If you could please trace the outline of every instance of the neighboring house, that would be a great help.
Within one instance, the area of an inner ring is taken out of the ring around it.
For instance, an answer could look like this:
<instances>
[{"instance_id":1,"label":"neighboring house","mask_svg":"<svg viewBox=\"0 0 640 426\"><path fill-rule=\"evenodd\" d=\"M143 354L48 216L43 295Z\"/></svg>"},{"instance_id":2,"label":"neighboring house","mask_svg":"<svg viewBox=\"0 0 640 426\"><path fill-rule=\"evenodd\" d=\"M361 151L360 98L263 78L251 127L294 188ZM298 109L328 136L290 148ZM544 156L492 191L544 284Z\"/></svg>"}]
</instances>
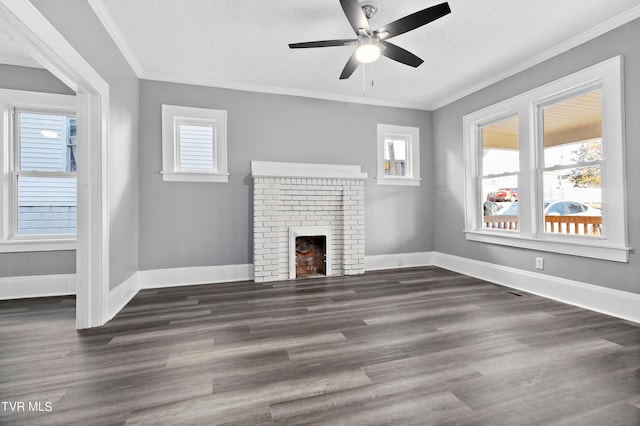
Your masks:
<instances>
[{"instance_id":1,"label":"neighboring house","mask_svg":"<svg viewBox=\"0 0 640 426\"><path fill-rule=\"evenodd\" d=\"M16 134L19 135L16 145L19 149L19 168L21 173L18 178L18 212L17 235L76 234L77 197L76 160L76 118L72 116L38 112L18 111Z\"/></svg>"}]
</instances>

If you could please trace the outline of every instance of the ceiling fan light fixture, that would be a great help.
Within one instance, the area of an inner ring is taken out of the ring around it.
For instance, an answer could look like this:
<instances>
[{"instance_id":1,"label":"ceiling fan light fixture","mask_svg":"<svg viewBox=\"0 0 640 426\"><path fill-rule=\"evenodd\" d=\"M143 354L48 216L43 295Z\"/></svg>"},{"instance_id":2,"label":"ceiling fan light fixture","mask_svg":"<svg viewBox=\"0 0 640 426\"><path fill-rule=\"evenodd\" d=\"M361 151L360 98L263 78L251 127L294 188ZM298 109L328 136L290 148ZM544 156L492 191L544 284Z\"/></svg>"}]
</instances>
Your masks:
<instances>
[{"instance_id":1,"label":"ceiling fan light fixture","mask_svg":"<svg viewBox=\"0 0 640 426\"><path fill-rule=\"evenodd\" d=\"M381 53L381 49L379 44L372 42L367 42L359 45L355 53L356 59L361 63L370 63L375 61L379 59Z\"/></svg>"}]
</instances>

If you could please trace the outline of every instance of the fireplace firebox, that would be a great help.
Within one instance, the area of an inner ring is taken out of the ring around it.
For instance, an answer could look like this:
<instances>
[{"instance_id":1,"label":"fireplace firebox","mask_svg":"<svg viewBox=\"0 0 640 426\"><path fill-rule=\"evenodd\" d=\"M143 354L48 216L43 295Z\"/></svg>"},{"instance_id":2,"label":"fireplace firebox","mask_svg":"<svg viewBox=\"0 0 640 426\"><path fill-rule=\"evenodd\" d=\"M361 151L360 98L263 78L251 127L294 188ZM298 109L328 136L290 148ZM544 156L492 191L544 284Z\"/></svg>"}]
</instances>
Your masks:
<instances>
[{"instance_id":1,"label":"fireplace firebox","mask_svg":"<svg viewBox=\"0 0 640 426\"><path fill-rule=\"evenodd\" d=\"M296 237L295 245L296 271L296 278L306 278L317 277L326 275L326 236L303 236L301 237Z\"/></svg>"}]
</instances>

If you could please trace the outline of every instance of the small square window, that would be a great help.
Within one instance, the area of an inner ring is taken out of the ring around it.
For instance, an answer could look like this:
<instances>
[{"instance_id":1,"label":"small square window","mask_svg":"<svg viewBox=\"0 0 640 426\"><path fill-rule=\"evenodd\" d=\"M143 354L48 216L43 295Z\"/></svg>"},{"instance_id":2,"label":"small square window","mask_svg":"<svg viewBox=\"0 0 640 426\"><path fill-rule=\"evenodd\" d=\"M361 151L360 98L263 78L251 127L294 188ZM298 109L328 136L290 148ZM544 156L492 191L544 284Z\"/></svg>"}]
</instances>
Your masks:
<instances>
[{"instance_id":1,"label":"small square window","mask_svg":"<svg viewBox=\"0 0 640 426\"><path fill-rule=\"evenodd\" d=\"M400 126L382 124L378 124L377 134L378 146L378 156L377 179L378 184L391 185L411 185L416 186L420 184L419 149L419 129L414 127Z\"/></svg>"},{"instance_id":2,"label":"small square window","mask_svg":"<svg viewBox=\"0 0 640 426\"><path fill-rule=\"evenodd\" d=\"M178 149L178 154L179 158L178 163L179 170L185 172L195 172L199 171L210 172L216 172L215 155L215 123L198 123L178 121L177 125Z\"/></svg>"},{"instance_id":3,"label":"small square window","mask_svg":"<svg viewBox=\"0 0 640 426\"><path fill-rule=\"evenodd\" d=\"M402 177L406 176L407 170L407 156L408 140L401 138L386 138L384 145L385 152L384 155L384 160L385 176L397 176Z\"/></svg>"},{"instance_id":4,"label":"small square window","mask_svg":"<svg viewBox=\"0 0 640 426\"><path fill-rule=\"evenodd\" d=\"M222 110L166 105L162 105L163 181L219 182L228 182L227 168L226 121L226 111Z\"/></svg>"}]
</instances>

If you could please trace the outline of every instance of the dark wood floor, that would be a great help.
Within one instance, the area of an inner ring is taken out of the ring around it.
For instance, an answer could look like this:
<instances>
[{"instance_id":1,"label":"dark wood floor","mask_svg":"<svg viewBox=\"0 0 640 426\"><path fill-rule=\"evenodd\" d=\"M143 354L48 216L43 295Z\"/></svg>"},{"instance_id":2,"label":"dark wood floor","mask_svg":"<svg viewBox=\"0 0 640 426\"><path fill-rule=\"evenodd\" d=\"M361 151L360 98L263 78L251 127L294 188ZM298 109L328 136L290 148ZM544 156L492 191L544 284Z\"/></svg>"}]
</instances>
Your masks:
<instances>
[{"instance_id":1,"label":"dark wood floor","mask_svg":"<svg viewBox=\"0 0 640 426\"><path fill-rule=\"evenodd\" d=\"M74 331L74 299L69 297L0 302L0 401L39 403L40 412L13 412L0 406L0 424L85 425L120 424L311 424L557 425L640 425L640 326L436 268L420 268L370 273L362 276L258 284L247 282L143 291L113 320L99 329L81 332Z\"/></svg>"}]
</instances>

